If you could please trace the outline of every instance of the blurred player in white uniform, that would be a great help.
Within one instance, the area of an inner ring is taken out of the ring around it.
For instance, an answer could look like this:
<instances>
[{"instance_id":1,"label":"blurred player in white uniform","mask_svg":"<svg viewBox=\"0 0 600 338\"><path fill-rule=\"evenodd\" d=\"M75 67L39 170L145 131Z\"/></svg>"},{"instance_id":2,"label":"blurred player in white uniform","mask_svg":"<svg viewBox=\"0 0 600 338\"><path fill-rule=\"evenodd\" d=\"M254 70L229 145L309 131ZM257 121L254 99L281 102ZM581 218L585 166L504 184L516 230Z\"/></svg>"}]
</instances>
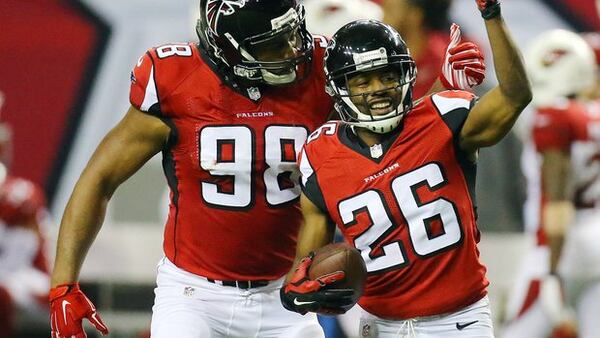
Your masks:
<instances>
[{"instance_id":1,"label":"blurred player in white uniform","mask_svg":"<svg viewBox=\"0 0 600 338\"><path fill-rule=\"evenodd\" d=\"M0 337L5 338L13 337L16 311L22 312L28 316L42 316L47 310L46 299L50 283L48 265L45 253L45 243L43 227L47 217L43 192L30 181L20 178L10 176L7 171L10 160L11 143L11 129L5 124L0 122Z\"/></svg>"},{"instance_id":2,"label":"blurred player in white uniform","mask_svg":"<svg viewBox=\"0 0 600 338\"><path fill-rule=\"evenodd\" d=\"M503 338L522 337L540 338L551 337L575 337L578 330L580 338L597 337L600 330L600 259L600 248L596 242L600 234L600 106L588 99L597 79L597 68L593 51L578 34L562 30L546 32L535 40L525 58L533 86L534 98L529 137L524 146L523 169L528 182L528 200L525 207L526 230L535 237L535 247L525 259L516 287L508 306L508 323L503 333Z\"/></svg>"}]
</instances>

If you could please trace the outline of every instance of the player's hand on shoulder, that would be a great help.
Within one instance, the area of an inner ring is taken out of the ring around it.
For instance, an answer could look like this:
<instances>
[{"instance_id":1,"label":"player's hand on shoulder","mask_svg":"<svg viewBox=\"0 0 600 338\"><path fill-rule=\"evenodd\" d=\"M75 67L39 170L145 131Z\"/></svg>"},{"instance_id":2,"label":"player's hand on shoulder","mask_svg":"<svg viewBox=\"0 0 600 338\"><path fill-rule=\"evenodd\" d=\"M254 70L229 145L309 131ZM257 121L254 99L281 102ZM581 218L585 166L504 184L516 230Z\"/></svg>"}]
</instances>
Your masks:
<instances>
[{"instance_id":1,"label":"player's hand on shoulder","mask_svg":"<svg viewBox=\"0 0 600 338\"><path fill-rule=\"evenodd\" d=\"M87 318L94 327L104 335L108 335L109 331L97 312L93 304L80 289L78 283L60 285L51 289L49 294L50 308L51 336L53 338L74 337L78 338L87 337L82 327L82 319Z\"/></svg>"},{"instance_id":2,"label":"player's hand on shoulder","mask_svg":"<svg viewBox=\"0 0 600 338\"><path fill-rule=\"evenodd\" d=\"M446 51L444 62L442 66L442 72L440 79L445 88L456 90L467 90L482 83L485 78L485 73L486 67L484 61L484 57L477 45L471 42L461 42L461 33L460 28L457 24L453 23L451 27L451 39Z\"/></svg>"},{"instance_id":3,"label":"player's hand on shoulder","mask_svg":"<svg viewBox=\"0 0 600 338\"><path fill-rule=\"evenodd\" d=\"M336 272L320 277L315 280L309 280L308 273L311 264L315 254L311 252L308 256L302 259L289 282L281 288L280 293L281 300L283 305L287 310L297 312L304 315L308 312L317 312L327 314L340 314L344 313L355 304L353 297L354 291L351 289L341 289L328 287L332 284L345 278L345 273L341 271Z\"/></svg>"}]
</instances>

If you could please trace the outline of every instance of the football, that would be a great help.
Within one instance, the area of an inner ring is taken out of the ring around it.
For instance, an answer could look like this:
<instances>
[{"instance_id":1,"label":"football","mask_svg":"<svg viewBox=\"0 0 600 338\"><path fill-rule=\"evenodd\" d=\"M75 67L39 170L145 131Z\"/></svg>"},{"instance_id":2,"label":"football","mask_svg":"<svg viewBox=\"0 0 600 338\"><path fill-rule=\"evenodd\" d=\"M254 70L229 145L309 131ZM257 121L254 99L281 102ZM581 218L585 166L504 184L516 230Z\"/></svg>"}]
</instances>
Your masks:
<instances>
[{"instance_id":1,"label":"football","mask_svg":"<svg viewBox=\"0 0 600 338\"><path fill-rule=\"evenodd\" d=\"M344 271L346 275L344 279L333 284L329 288L348 288L354 290L354 301L356 302L363 293L367 275L366 266L358 250L345 243L333 243L325 246L315 251L315 255L312 263L309 269L308 274L310 279L314 280L320 277L338 271Z\"/></svg>"}]
</instances>

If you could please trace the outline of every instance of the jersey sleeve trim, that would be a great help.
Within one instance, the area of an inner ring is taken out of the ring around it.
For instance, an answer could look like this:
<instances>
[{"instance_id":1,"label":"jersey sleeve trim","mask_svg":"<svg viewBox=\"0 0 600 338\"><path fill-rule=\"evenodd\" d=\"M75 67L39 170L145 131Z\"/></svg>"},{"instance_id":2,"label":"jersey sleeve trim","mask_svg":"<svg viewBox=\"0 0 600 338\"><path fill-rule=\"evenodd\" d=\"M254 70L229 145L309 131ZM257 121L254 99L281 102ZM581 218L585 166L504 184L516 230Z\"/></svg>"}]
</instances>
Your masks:
<instances>
[{"instance_id":1,"label":"jersey sleeve trim","mask_svg":"<svg viewBox=\"0 0 600 338\"><path fill-rule=\"evenodd\" d=\"M300 165L299 165L301 173L301 188L306 197L322 211L323 213L328 214L326 204L321 190L317 180L316 173L313 169L311 165L304 148L302 150L300 156Z\"/></svg>"},{"instance_id":2,"label":"jersey sleeve trim","mask_svg":"<svg viewBox=\"0 0 600 338\"><path fill-rule=\"evenodd\" d=\"M154 77L154 65L152 65L150 72L148 83L145 91L144 99L140 107L141 110L149 112L153 105L158 103L158 96L155 82Z\"/></svg>"},{"instance_id":3,"label":"jersey sleeve trim","mask_svg":"<svg viewBox=\"0 0 600 338\"><path fill-rule=\"evenodd\" d=\"M470 111L474 105L477 99L477 97L471 94L470 96L461 95L461 97L450 97L438 95L432 95L432 101L439 113L442 119L450 129L454 137L457 138L461 131Z\"/></svg>"},{"instance_id":4,"label":"jersey sleeve trim","mask_svg":"<svg viewBox=\"0 0 600 338\"><path fill-rule=\"evenodd\" d=\"M160 97L156 80L156 72L155 61L153 57L152 50L149 50L140 58L131 73L130 102L134 107L141 111L158 117L162 116L160 105Z\"/></svg>"}]
</instances>

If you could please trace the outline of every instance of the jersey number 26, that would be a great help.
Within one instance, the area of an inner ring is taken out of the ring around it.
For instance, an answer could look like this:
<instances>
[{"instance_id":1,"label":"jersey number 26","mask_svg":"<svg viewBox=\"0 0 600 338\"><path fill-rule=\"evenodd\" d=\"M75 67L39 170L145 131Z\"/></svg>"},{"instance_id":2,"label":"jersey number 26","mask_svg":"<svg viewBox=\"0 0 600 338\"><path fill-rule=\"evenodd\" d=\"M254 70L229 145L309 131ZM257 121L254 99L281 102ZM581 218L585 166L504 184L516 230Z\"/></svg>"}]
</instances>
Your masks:
<instances>
[{"instance_id":1,"label":"jersey number 26","mask_svg":"<svg viewBox=\"0 0 600 338\"><path fill-rule=\"evenodd\" d=\"M394 178L391 187L397 206L401 211L408 226L412 247L417 256L426 257L446 250L460 242L462 235L459 218L456 207L451 201L441 197L425 204L421 202L416 192L419 187L425 185L431 190L436 190L447 184L439 164L435 163L430 163L417 169ZM343 200L337 205L344 227L350 227L357 223L357 218L359 214L366 212L370 219L371 224L366 231L355 238L354 246L359 250L366 264L368 272L381 272L402 267L409 264L405 251L404 245L401 241L384 242L391 232L399 226L392 221L390 209L385 200L382 192L373 189ZM440 222L444 228L441 233L432 234L431 224L436 221ZM377 247L381 247L382 254L375 255L371 252Z\"/></svg>"}]
</instances>

